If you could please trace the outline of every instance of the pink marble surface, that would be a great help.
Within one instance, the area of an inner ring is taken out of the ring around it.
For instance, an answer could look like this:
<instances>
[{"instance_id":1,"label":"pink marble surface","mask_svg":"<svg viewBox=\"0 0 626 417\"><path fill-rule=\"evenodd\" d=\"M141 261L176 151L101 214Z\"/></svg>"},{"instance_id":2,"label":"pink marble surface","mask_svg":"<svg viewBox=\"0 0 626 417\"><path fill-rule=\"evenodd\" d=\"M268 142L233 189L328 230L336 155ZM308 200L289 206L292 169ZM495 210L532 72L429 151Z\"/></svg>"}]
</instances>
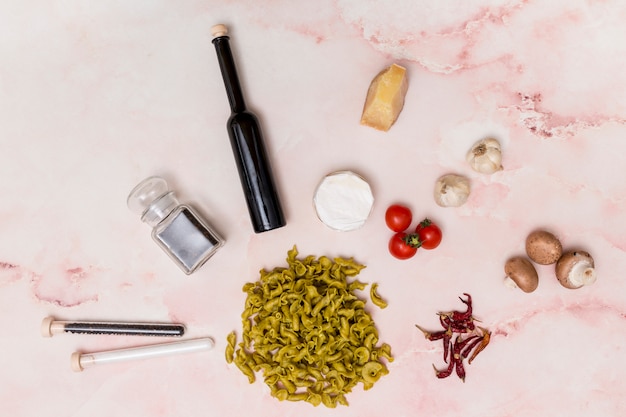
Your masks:
<instances>
[{"instance_id":1,"label":"pink marble surface","mask_svg":"<svg viewBox=\"0 0 626 417\"><path fill-rule=\"evenodd\" d=\"M626 412L623 352L626 345L625 217L626 93L626 8L622 0L497 0L474 2L397 1L129 1L8 1L0 4L0 324L2 328L0 364L0 409L7 416L364 416L623 416ZM379 283L379 292L390 302L386 310L371 309L382 339L391 345L396 359L372 390L355 389L348 397L351 406L333 410L302 403L278 402L261 381L251 385L237 368L224 362L225 335L240 328L244 283L256 280L260 269L283 265L286 252L295 243L303 255L351 256L367 265L359 279ZM288 226L259 236L252 233L225 129L228 107L210 35L211 25L227 23L248 102L261 118L287 217ZM195 275L185 277L150 239L149 230L125 205L126 195L137 182L152 174L166 177L184 201L192 202L228 240L218 254ZM70 353L127 347L148 343L131 337L61 335L44 340L38 326L47 314L66 319L177 321L187 324L188 337L213 336L218 344L212 352L97 367L75 374L69 367ZM539 226L555 231L566 248L584 248L595 256L599 278L595 285L574 291L561 288L549 267L539 267L540 286L530 295L502 286L504 261L523 252L525 235ZM440 347L425 340L413 324L436 327L436 311L459 307L457 295L472 293L478 318L493 331L492 343L469 368L467 380L434 378L431 363L440 363ZM344 234L330 230L317 220L311 202L315 186L326 173L349 168L369 179L377 201L364 228ZM384 210L398 200L441 223L445 236L441 247L400 262L388 256ZM368 84L376 73L394 61L408 68L409 88L403 113L389 132L382 133L358 124ZM489 177L472 172L463 158L472 142L490 134L502 141L505 169ZM431 195L435 178L450 171L470 176L474 189L467 204L457 209L437 207Z\"/></svg>"}]
</instances>

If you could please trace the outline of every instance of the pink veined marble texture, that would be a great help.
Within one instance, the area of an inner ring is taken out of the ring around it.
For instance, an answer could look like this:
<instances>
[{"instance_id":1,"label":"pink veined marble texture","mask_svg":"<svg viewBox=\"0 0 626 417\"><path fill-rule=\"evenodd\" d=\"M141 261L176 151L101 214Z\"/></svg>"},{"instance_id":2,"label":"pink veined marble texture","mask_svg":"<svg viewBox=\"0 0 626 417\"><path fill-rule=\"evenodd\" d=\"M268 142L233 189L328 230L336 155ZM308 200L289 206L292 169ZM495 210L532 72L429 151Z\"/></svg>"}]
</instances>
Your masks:
<instances>
[{"instance_id":1,"label":"pink veined marble texture","mask_svg":"<svg viewBox=\"0 0 626 417\"><path fill-rule=\"evenodd\" d=\"M16 417L53 416L257 416L432 416L436 417L626 416L626 255L626 4L620 0L497 0L467 1L382 0L262 1L5 1L0 4L0 415ZM331 409L302 402L277 401L260 377L253 385L224 355L227 334L234 330L240 335L245 283L257 281L260 270L285 265L286 253L295 244L302 255L351 257L367 266L357 278L376 284L390 306L382 310L367 304L383 342L390 344L395 360L387 365L390 372L365 392L360 384L347 397L349 405ZM229 107L209 31L217 22L227 25L248 105L260 118L287 220L287 227L257 235L252 230L226 131ZM126 208L126 197L135 184L152 174L165 177L181 200L196 207L226 239L226 245L197 273L186 277L151 239L150 228ZM213 351L99 366L77 373L70 369L70 353L116 349L166 341L127 336L59 335L44 339L38 331L42 318L51 315L61 319L184 322L188 338L210 336L217 342ZM523 254L526 235L539 227L552 231L567 249L586 249L595 258L598 281L577 291L560 287L551 266L537 266L541 284L531 295L503 286L505 260ZM437 311L463 308L457 297L471 293L477 319L493 332L491 343L467 369L467 379L436 379L431 364L442 367L441 344L427 341L414 325L438 329ZM370 218L362 228L341 234L318 221L311 202L315 188L325 174L348 168L368 179L376 198ZM393 62L406 67L409 83L403 113L387 133L358 124L371 78ZM386 247L391 234L384 222L385 207L397 202L410 206L416 219L429 217L442 226L442 246L402 262L391 257ZM473 184L468 202L459 208L440 208L432 197L435 179L449 172L467 175ZM490 176L472 171L464 156L474 142L490 135L502 143L504 169Z\"/></svg>"}]
</instances>

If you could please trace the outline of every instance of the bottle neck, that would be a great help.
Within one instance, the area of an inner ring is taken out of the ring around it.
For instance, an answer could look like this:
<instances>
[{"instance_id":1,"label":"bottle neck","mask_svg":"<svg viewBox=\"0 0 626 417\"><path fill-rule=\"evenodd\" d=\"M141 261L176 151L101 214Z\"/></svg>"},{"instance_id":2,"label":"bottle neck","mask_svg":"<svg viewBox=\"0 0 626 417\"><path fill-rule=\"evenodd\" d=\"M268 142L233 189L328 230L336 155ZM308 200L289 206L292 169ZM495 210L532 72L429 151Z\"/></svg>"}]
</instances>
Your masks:
<instances>
[{"instance_id":1,"label":"bottle neck","mask_svg":"<svg viewBox=\"0 0 626 417\"><path fill-rule=\"evenodd\" d=\"M239 81L235 64L229 42L229 36L221 36L213 39L212 41L215 46L219 64L226 89L226 91L231 109L233 113L243 112L246 108L242 90Z\"/></svg>"}]
</instances>

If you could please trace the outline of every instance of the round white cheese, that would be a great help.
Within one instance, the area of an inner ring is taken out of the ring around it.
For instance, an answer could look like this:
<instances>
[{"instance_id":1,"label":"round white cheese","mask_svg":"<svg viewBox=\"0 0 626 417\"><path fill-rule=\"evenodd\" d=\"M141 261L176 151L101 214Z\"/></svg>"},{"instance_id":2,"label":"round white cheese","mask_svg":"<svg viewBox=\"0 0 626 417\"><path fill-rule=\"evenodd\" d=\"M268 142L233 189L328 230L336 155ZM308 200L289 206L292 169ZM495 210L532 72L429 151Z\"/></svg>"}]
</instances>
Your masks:
<instances>
[{"instance_id":1,"label":"round white cheese","mask_svg":"<svg viewBox=\"0 0 626 417\"><path fill-rule=\"evenodd\" d=\"M333 229L341 231L350 231L360 228L368 218L373 206L374 199L370 186L361 176L349 171L339 171L328 175L321 181L316 190L313 201L317 215L324 224Z\"/></svg>"}]
</instances>

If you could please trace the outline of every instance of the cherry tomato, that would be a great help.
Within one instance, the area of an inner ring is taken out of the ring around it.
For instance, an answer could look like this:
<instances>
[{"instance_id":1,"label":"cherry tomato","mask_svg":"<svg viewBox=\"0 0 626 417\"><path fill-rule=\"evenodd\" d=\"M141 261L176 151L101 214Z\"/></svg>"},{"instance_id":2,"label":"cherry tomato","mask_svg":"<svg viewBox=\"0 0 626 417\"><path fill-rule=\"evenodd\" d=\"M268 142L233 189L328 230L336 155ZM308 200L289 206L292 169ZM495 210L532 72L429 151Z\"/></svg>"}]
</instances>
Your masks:
<instances>
[{"instance_id":1,"label":"cherry tomato","mask_svg":"<svg viewBox=\"0 0 626 417\"><path fill-rule=\"evenodd\" d=\"M391 255L399 259L408 259L414 256L421 244L417 234L408 234L404 232L397 232L391 238L388 245Z\"/></svg>"},{"instance_id":2,"label":"cherry tomato","mask_svg":"<svg viewBox=\"0 0 626 417\"><path fill-rule=\"evenodd\" d=\"M385 216L385 220L388 227L395 232L402 232L408 229L412 221L412 214L410 209L404 206L398 204L394 204L389 207L386 211Z\"/></svg>"},{"instance_id":3,"label":"cherry tomato","mask_svg":"<svg viewBox=\"0 0 626 417\"><path fill-rule=\"evenodd\" d=\"M441 243L442 237L442 233L440 229L437 225L427 218L418 224L415 232L418 234L421 243L421 247L425 249L433 249L437 247Z\"/></svg>"}]
</instances>

